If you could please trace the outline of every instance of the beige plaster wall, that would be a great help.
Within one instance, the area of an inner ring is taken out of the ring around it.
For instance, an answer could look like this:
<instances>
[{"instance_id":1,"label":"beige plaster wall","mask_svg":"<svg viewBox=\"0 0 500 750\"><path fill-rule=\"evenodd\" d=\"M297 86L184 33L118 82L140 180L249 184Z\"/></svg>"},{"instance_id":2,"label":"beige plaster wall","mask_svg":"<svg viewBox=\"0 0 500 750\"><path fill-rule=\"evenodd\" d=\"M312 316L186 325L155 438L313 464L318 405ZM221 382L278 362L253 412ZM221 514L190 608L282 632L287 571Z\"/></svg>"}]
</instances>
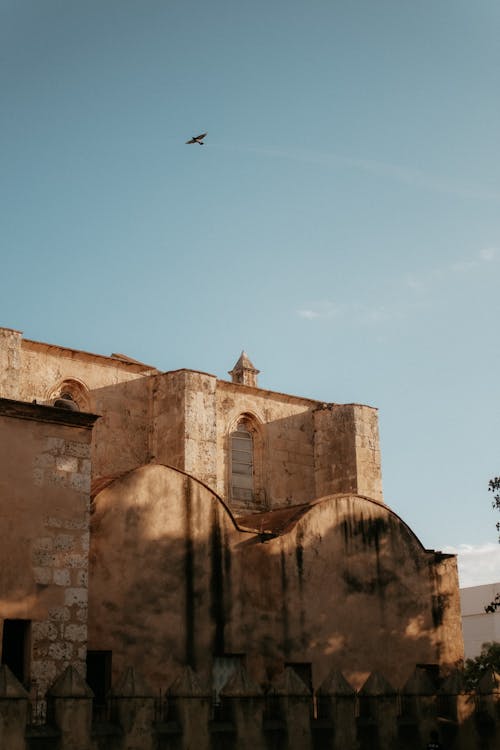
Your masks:
<instances>
[{"instance_id":1,"label":"beige plaster wall","mask_svg":"<svg viewBox=\"0 0 500 750\"><path fill-rule=\"evenodd\" d=\"M84 675L87 637L87 595L89 531L90 448L91 430L85 427L57 424L57 414L53 422L37 421L41 412L61 411L21 404L23 418L5 417L5 402L0 402L0 539L0 626L4 619L31 619L31 678L42 692L69 663L78 667Z\"/></svg>"},{"instance_id":2,"label":"beige plaster wall","mask_svg":"<svg viewBox=\"0 0 500 750\"><path fill-rule=\"evenodd\" d=\"M357 685L374 669L383 672L397 685L405 681L417 663L437 663L448 668L463 656L455 558L425 551L407 526L383 504L355 496L327 497L306 509L297 524L275 539L237 530L222 502L205 487L181 473L158 465L137 470L104 489L96 498L92 522L89 648L113 650L114 672L119 673L129 663L141 664L146 676L158 687L185 664L210 674L214 654L246 654L249 673L260 682L271 678L288 662L312 662L314 683L319 684L331 668L341 669Z\"/></svg>"},{"instance_id":3,"label":"beige plaster wall","mask_svg":"<svg viewBox=\"0 0 500 750\"><path fill-rule=\"evenodd\" d=\"M185 663L199 669L210 664L215 642L224 638L224 611L229 607L231 592L223 583L229 561L230 537L235 528L224 507L206 487L181 472L158 465L149 465L120 478L96 496L91 522L91 535L89 603L89 649L113 650L113 674L117 677L129 664L141 664L141 670L155 686L164 686L166 673L175 674Z\"/></svg>"}]
</instances>

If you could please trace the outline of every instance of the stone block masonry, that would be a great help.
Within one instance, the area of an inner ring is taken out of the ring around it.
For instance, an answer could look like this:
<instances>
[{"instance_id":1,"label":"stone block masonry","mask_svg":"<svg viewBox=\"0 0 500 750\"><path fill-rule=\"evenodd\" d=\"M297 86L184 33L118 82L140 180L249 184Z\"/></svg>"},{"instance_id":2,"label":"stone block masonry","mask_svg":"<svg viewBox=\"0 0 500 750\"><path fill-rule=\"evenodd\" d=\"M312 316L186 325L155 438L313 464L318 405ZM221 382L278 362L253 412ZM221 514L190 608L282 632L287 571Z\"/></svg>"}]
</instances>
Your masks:
<instances>
[{"instance_id":1,"label":"stone block masonry","mask_svg":"<svg viewBox=\"0 0 500 750\"><path fill-rule=\"evenodd\" d=\"M87 634L87 590L88 574L90 494L90 437L96 416L39 405L0 399L0 440L2 447L0 454L0 533L6 538L10 529L15 529L18 543L8 551L0 548L0 562L5 581L0 609L0 626L6 620L22 620L27 622L29 635L25 644L28 680L25 685L31 690L42 693L67 666L71 665L85 674Z\"/></svg>"}]
</instances>

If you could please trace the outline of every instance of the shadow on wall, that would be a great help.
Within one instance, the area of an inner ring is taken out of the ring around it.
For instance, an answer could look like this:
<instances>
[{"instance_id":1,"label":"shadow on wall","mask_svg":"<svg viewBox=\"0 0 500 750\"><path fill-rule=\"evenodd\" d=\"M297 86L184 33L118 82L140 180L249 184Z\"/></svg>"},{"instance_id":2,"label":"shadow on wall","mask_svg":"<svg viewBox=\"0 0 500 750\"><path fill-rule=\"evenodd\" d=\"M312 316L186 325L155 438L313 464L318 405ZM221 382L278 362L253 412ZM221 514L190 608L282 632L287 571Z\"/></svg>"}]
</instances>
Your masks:
<instances>
[{"instance_id":1,"label":"shadow on wall","mask_svg":"<svg viewBox=\"0 0 500 750\"><path fill-rule=\"evenodd\" d=\"M149 465L120 478L96 496L92 521L89 627L89 649L112 651L115 674L130 664L138 664L154 686L165 685L165 674L175 674L186 665L210 675L216 657L244 655L251 676L263 684L289 664L311 664L314 684L319 684L331 669L342 670L357 687L372 670L386 674L396 686L404 683L416 663L450 665L461 656L460 643L450 643L449 634L460 621L453 559L424 550L410 530L386 506L353 496L327 498L314 504L281 536L240 531L225 506L208 488L179 471L159 465Z\"/></svg>"}]
</instances>

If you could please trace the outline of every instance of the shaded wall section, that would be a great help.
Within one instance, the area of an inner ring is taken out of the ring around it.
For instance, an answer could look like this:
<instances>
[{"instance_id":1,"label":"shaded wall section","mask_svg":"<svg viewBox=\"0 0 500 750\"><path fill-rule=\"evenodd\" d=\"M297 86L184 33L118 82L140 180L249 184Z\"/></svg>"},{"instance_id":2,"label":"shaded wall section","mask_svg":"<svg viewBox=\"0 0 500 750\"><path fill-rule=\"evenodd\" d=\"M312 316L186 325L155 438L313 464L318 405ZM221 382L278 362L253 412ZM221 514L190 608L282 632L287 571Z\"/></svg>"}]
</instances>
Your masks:
<instances>
[{"instance_id":1,"label":"shaded wall section","mask_svg":"<svg viewBox=\"0 0 500 750\"><path fill-rule=\"evenodd\" d=\"M87 637L87 592L89 528L90 451L91 429L97 416L5 399L0 399L0 555L0 622L21 620L26 621L26 682L29 686L35 684L43 691L61 669L69 663L84 669Z\"/></svg>"},{"instance_id":2,"label":"shaded wall section","mask_svg":"<svg viewBox=\"0 0 500 750\"><path fill-rule=\"evenodd\" d=\"M210 674L215 656L244 653L250 675L259 682L269 679L287 663L310 662L315 683L319 683L331 668L342 669L356 684L374 669L390 674L397 685L407 678L415 662L449 667L463 656L455 558L426 551L405 524L383 504L357 496L329 496L315 503L239 519L239 529L221 500L208 488L180 471L152 464L123 476L96 496L92 520L89 648L113 651L114 669L120 671L129 663L140 663L147 677L159 688L166 672L172 674L187 664Z\"/></svg>"}]
</instances>

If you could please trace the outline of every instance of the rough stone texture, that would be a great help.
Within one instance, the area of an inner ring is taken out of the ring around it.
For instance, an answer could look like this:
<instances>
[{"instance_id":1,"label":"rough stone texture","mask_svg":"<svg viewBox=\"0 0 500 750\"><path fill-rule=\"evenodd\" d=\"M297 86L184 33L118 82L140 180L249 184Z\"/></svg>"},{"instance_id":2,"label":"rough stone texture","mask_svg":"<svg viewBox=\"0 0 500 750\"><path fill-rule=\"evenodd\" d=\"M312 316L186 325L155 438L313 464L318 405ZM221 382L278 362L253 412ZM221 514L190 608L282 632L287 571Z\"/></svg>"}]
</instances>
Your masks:
<instances>
[{"instance_id":1,"label":"rough stone texture","mask_svg":"<svg viewBox=\"0 0 500 750\"><path fill-rule=\"evenodd\" d=\"M0 396L6 398L18 398L20 373L22 357L21 353L22 337L22 333L11 329L4 328L0 328Z\"/></svg>"},{"instance_id":2,"label":"rough stone texture","mask_svg":"<svg viewBox=\"0 0 500 750\"><path fill-rule=\"evenodd\" d=\"M217 491L231 502L227 489L229 484L229 437L242 415L248 417L260 438L260 448L255 454L256 471L260 476L260 483L264 496L264 508L268 508L291 505L307 501L314 497L314 468L312 412L315 402L282 394L272 393L257 388L219 381L217 392Z\"/></svg>"},{"instance_id":3,"label":"rough stone texture","mask_svg":"<svg viewBox=\"0 0 500 750\"><path fill-rule=\"evenodd\" d=\"M84 492L88 491L89 461L92 457L92 478L112 478L151 461L172 466L192 474L217 492L238 511L250 507L262 510L293 505L326 494L352 492L382 500L377 410L357 405L323 405L316 401L258 389L255 378L243 383L222 381L209 374L187 370L162 373L145 365L26 340L17 332L0 329L0 365L5 367L0 385L0 397L7 394L22 400L46 403L65 386L82 407L102 415L94 430L91 452L77 441L67 441L64 454L60 456L56 436L33 467L33 480L38 487L47 481ZM233 502L230 493L230 435L241 417L251 421L254 437L254 498L250 503Z\"/></svg>"},{"instance_id":4,"label":"rough stone texture","mask_svg":"<svg viewBox=\"0 0 500 750\"><path fill-rule=\"evenodd\" d=\"M91 411L104 416L96 426L92 448L93 469L96 476L104 475L111 466L114 473L125 471L147 462L149 454L149 442L150 378L144 376L157 372L148 366L47 344L24 339L20 332L0 328L0 398L11 398L29 402L36 398L38 403L53 403L54 395L59 392L61 383L75 383L78 387L74 393L81 392L80 405L83 411ZM90 446L84 446L77 440L67 445L66 459L71 456L83 459L90 459ZM79 471L80 475L88 475L88 464L83 463Z\"/></svg>"},{"instance_id":5,"label":"rough stone texture","mask_svg":"<svg viewBox=\"0 0 500 750\"><path fill-rule=\"evenodd\" d=\"M383 501L377 411L370 407L353 404L347 405L325 405L314 412L315 438L314 442L315 462L315 497L331 494L350 492Z\"/></svg>"},{"instance_id":6,"label":"rough stone texture","mask_svg":"<svg viewBox=\"0 0 500 750\"><path fill-rule=\"evenodd\" d=\"M89 455L91 430L57 423L59 411L33 405L19 405L19 418L4 415L0 408L0 527L2 540L16 540L11 544L2 544L0 552L1 587L0 620L21 618L31 621L31 684L43 692L66 663L82 666L82 659L76 649L86 639L66 635L60 624L75 622L74 628L85 628L78 616L81 606L86 607L87 591L84 575L88 570L88 556L81 551L88 544L90 464L86 464L83 486L73 487L71 480L73 474L82 472L81 459L73 455L78 444L81 455ZM41 409L45 420L47 410L53 422L38 421ZM79 587L72 586L72 574L80 576ZM8 404L9 414L15 407L15 401ZM78 413L74 421L83 419Z\"/></svg>"},{"instance_id":7,"label":"rough stone texture","mask_svg":"<svg viewBox=\"0 0 500 750\"><path fill-rule=\"evenodd\" d=\"M354 495L331 496L310 505L274 538L238 530L220 500L203 485L172 469L151 464L115 481L97 496L92 521L89 647L113 650L113 669L122 672L128 664L137 664L154 686L161 687L164 672L174 673L187 663L210 674L213 654L245 654L250 677L260 683L289 662L311 662L315 684L320 684L332 669L341 669L358 688L372 670L389 674L393 683L402 685L416 663L435 663L448 668L463 656L455 558L426 551L408 528L386 505ZM273 515L267 514L270 529Z\"/></svg>"},{"instance_id":8,"label":"rough stone texture","mask_svg":"<svg viewBox=\"0 0 500 750\"><path fill-rule=\"evenodd\" d=\"M136 664L156 688L164 686L165 673L177 675L188 665L211 674L214 656L246 654L249 678L261 684L270 680L288 663L311 663L315 685L321 683L332 670L342 670L358 688L372 671L389 671L391 682L402 684L417 663L435 663L445 670L463 656L455 558L425 550L405 524L383 503L377 411L368 406L328 404L260 389L254 380L244 383L222 381L209 374L187 370L163 373L122 357L105 357L26 340L19 333L0 328L0 530L2 539L12 540L0 553L0 618L31 619L31 676L42 691L68 663L83 670L88 631L91 649L112 651L114 672ZM253 439L253 498L234 501L230 491L231 434L242 419ZM82 410L77 413L42 405L67 390ZM90 517L89 492L91 477L94 481L94 513ZM94 416L84 412L90 409L102 415L90 436Z\"/></svg>"}]
</instances>

